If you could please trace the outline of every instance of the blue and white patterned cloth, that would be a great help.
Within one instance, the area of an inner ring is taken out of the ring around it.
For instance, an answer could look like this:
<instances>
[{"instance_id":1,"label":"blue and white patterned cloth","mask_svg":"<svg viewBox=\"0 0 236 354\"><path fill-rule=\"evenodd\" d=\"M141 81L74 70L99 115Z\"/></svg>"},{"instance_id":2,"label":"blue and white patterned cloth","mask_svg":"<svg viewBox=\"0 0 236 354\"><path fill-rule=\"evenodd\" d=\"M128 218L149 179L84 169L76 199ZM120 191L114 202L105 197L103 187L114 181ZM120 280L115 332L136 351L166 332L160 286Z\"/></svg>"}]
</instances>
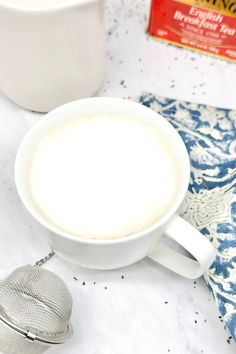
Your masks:
<instances>
[{"instance_id":1,"label":"blue and white patterned cloth","mask_svg":"<svg viewBox=\"0 0 236 354\"><path fill-rule=\"evenodd\" d=\"M188 193L185 201L182 206L181 215L198 229L213 243L217 250L217 256L215 262L205 276L206 282L219 308L220 313L236 341L236 110L222 109L204 105L155 96L145 92L138 100L143 104L158 112L167 119L178 131L187 146L191 161L191 178Z\"/></svg>"}]
</instances>

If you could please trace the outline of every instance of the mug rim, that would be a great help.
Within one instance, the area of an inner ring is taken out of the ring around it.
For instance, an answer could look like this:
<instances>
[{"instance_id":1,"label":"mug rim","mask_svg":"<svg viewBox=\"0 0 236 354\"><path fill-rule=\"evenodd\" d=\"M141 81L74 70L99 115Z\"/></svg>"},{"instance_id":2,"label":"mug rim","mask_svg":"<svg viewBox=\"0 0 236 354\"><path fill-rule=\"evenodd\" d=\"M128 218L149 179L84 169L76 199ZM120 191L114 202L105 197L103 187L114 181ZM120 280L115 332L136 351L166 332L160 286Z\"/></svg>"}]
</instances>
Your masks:
<instances>
[{"instance_id":1,"label":"mug rim","mask_svg":"<svg viewBox=\"0 0 236 354\"><path fill-rule=\"evenodd\" d=\"M39 14L47 12L52 13L50 12L55 11L64 10L71 7L80 7L86 5L92 4L97 2L100 0L71 0L71 3L56 4L52 4L50 5L46 4L42 7L33 7L33 6L29 4L21 6L13 3L11 4L7 3L6 0L0 0L0 6L12 11L16 11L20 13L34 13Z\"/></svg>"},{"instance_id":2,"label":"mug rim","mask_svg":"<svg viewBox=\"0 0 236 354\"><path fill-rule=\"evenodd\" d=\"M167 223L177 212L186 194L188 188L190 176L190 164L189 155L186 147L182 139L176 129L160 114L137 102L122 98L108 97L92 97L81 99L67 103L54 109L48 113L35 124L33 126L26 134L21 142L16 155L14 170L15 183L18 194L22 203L31 216L40 224L50 231L59 236L78 243L97 245L111 245L123 243L138 239L154 231ZM80 104L80 102L91 104L96 101L112 101L122 105L126 104L135 106L138 109L142 109L150 113L154 114L165 122L166 127L172 131L176 136L182 151L182 161L185 166L184 170L185 172L184 176L181 178L182 184L173 203L166 213L154 223L148 227L140 231L122 237L103 239L97 239L87 238L75 235L72 234L55 226L44 218L40 213L36 211L37 209L31 206L24 190L21 186L19 175L22 168L19 161L20 157L24 156L25 147L29 139L39 130L41 126L47 125L47 118L55 116L68 108L75 106L76 111L76 104Z\"/></svg>"}]
</instances>

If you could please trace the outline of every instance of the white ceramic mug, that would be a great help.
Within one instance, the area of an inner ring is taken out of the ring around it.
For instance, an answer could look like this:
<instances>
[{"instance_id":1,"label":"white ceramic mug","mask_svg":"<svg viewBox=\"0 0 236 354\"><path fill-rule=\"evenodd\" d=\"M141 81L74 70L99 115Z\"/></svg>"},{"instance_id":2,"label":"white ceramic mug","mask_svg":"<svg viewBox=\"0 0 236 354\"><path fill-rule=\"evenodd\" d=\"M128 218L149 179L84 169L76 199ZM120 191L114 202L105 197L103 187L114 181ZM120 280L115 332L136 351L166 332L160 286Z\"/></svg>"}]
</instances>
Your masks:
<instances>
[{"instance_id":1,"label":"white ceramic mug","mask_svg":"<svg viewBox=\"0 0 236 354\"><path fill-rule=\"evenodd\" d=\"M49 243L61 257L85 267L95 269L112 269L126 266L136 262L147 256L153 260L182 275L189 278L196 278L202 275L212 263L215 256L215 251L211 243L199 232L192 226L178 216L178 212L187 190L189 182L190 168L188 153L182 140L174 128L161 116L150 109L137 103L126 100L111 98L90 98L73 102L60 107L49 113L31 129L22 142L17 155L15 166L15 176L18 192L25 206L35 219L47 228L52 231L49 235ZM30 157L36 145L41 138L60 123L81 117L102 114L108 116L114 114L129 116L143 121L159 130L162 134L174 147L176 154L176 160L181 170L181 182L176 196L167 213L152 226L141 232L122 238L106 240L100 240L86 239L71 235L57 228L42 217L32 202L28 187L28 178ZM164 235L176 241L194 256L194 260L175 251L161 243Z\"/></svg>"},{"instance_id":2,"label":"white ceramic mug","mask_svg":"<svg viewBox=\"0 0 236 354\"><path fill-rule=\"evenodd\" d=\"M8 97L21 106L34 111L47 112L62 104L81 98L92 96L98 89L103 81L105 69L105 28L103 0L40 0L33 1L27 0L0 0L0 42L1 46L0 65L0 88Z\"/></svg>"}]
</instances>

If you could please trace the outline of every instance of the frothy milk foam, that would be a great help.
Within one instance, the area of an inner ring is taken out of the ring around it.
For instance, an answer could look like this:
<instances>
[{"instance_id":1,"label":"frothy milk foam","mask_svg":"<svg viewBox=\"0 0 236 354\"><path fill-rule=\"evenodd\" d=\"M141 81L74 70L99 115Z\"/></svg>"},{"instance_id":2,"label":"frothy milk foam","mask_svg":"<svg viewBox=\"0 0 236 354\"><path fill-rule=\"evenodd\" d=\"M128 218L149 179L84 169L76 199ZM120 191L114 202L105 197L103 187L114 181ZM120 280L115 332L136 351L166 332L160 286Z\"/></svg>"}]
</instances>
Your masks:
<instances>
[{"instance_id":1,"label":"frothy milk foam","mask_svg":"<svg viewBox=\"0 0 236 354\"><path fill-rule=\"evenodd\" d=\"M143 122L130 117L116 116L94 116L71 121L58 126L41 139L33 153L29 173L29 183L32 199L38 211L54 226L71 234L85 238L106 239L123 237L143 230L155 223L168 209L176 195L178 188L179 173L169 146L156 129Z\"/></svg>"}]
</instances>

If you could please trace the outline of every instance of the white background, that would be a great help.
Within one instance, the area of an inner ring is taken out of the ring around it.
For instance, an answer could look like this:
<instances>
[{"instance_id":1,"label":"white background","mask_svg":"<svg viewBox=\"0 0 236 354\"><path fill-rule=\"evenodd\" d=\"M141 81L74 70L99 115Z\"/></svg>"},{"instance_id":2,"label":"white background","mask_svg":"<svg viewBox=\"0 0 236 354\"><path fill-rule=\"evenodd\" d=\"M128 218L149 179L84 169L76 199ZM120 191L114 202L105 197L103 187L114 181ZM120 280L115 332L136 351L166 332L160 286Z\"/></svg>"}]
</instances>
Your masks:
<instances>
[{"instance_id":1,"label":"white background","mask_svg":"<svg viewBox=\"0 0 236 354\"><path fill-rule=\"evenodd\" d=\"M74 328L74 336L67 344L50 352L61 354L162 354L168 353L183 354L235 354L235 343L227 344L228 334L219 318L218 310L203 280L191 281L183 279L146 259L125 269L106 272L88 271L54 258L48 263L47 268L53 270L65 280L74 297L74 308L72 320ZM149 8L149 0L109 0L107 4L107 72L103 87L99 91L100 96L136 97L143 91L152 91L156 94L225 107L236 108L236 66L222 61L154 41L145 34ZM25 211L16 193L13 172L15 155L21 140L30 127L43 117L42 115L26 111L8 100L5 96L0 94L0 257L0 278L4 277L16 267L27 263L31 263L48 253L48 248L41 236L46 233Z\"/></svg>"}]
</instances>

